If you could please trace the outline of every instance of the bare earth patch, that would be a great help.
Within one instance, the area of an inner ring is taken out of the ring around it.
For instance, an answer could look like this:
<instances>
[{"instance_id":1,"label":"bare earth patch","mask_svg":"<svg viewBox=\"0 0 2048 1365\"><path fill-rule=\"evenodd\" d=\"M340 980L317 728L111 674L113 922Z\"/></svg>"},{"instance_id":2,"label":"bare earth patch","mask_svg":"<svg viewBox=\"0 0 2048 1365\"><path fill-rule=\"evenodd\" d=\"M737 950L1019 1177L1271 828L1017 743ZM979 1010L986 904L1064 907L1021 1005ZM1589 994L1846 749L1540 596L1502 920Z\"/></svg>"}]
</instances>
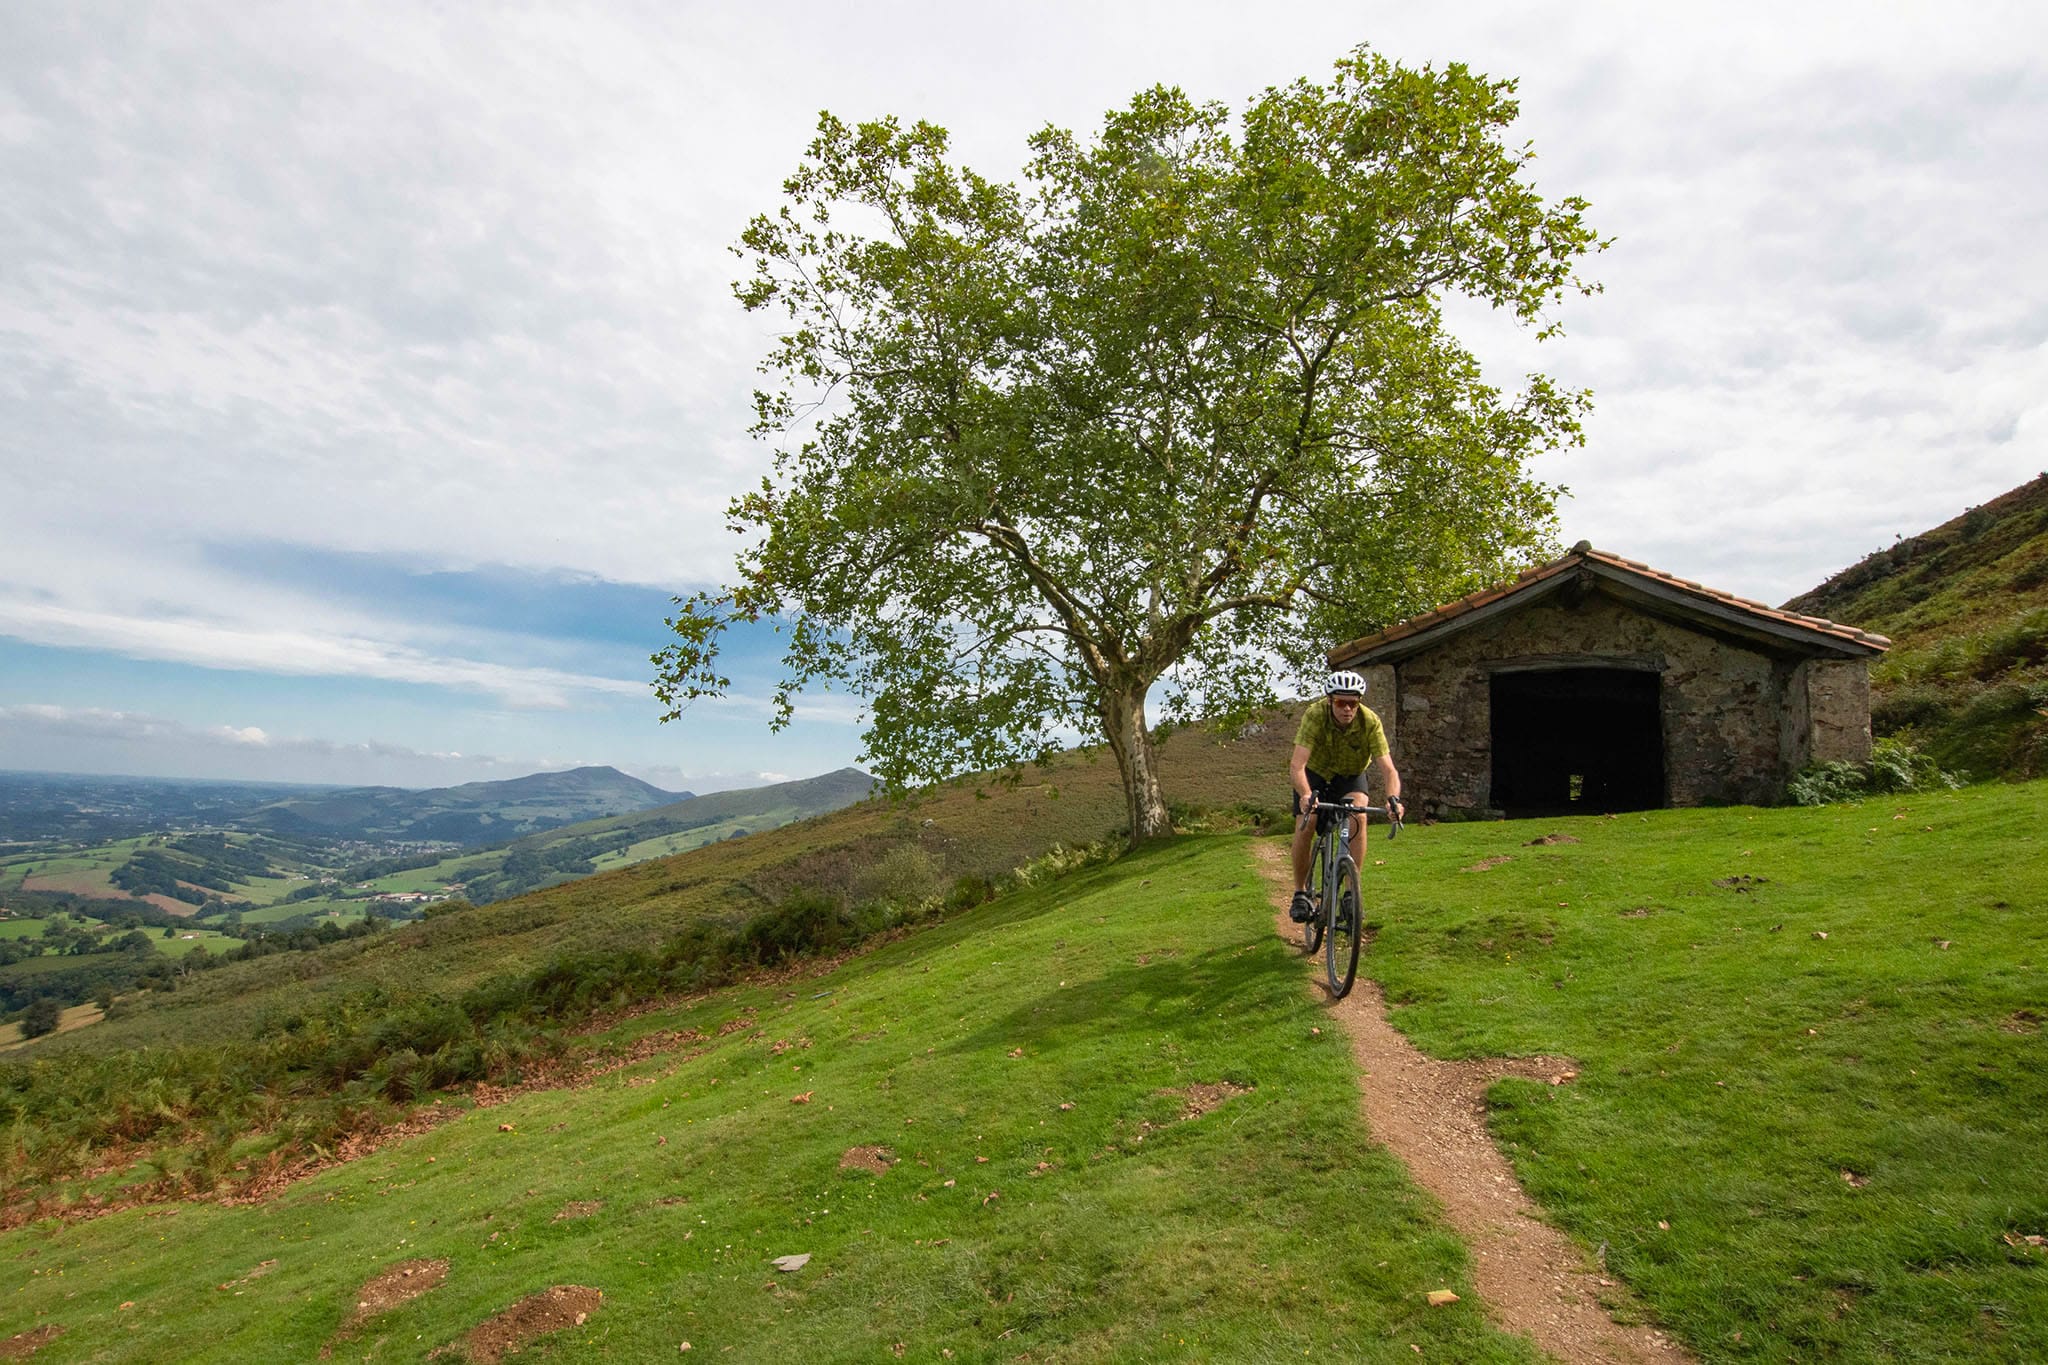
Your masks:
<instances>
[{"instance_id":1,"label":"bare earth patch","mask_svg":"<svg viewBox=\"0 0 2048 1365\"><path fill-rule=\"evenodd\" d=\"M843 1154L838 1168L842 1170L855 1169L879 1176L887 1174L893 1163L894 1157L888 1148L878 1145L852 1146Z\"/></svg>"},{"instance_id":2,"label":"bare earth patch","mask_svg":"<svg viewBox=\"0 0 2048 1365\"><path fill-rule=\"evenodd\" d=\"M1227 1082L1197 1083L1178 1088L1163 1090L1157 1093L1177 1096L1184 1101L1180 1121L1192 1120L1214 1110L1233 1097L1250 1093L1250 1088Z\"/></svg>"},{"instance_id":3,"label":"bare earth patch","mask_svg":"<svg viewBox=\"0 0 2048 1365\"><path fill-rule=\"evenodd\" d=\"M1552 846L1577 844L1581 842L1577 837L1559 833L1545 834L1529 841L1527 846Z\"/></svg>"},{"instance_id":4,"label":"bare earth patch","mask_svg":"<svg viewBox=\"0 0 2048 1365\"><path fill-rule=\"evenodd\" d=\"M450 1263L444 1259L415 1259L392 1266L364 1284L358 1292L355 1306L350 1315L321 1351L322 1359L330 1356L334 1346L352 1339L373 1319L436 1288L446 1279Z\"/></svg>"},{"instance_id":5,"label":"bare earth patch","mask_svg":"<svg viewBox=\"0 0 2048 1365\"><path fill-rule=\"evenodd\" d=\"M1350 995L1329 1007L1344 1025L1364 1079L1361 1102L1373 1134L1405 1164L1414 1179L1441 1202L1447 1220L1473 1250L1475 1286L1495 1322L1564 1361L1660 1365L1688 1365L1694 1357L1654 1327L1617 1324L1605 1305L1629 1305L1632 1317L1646 1315L1624 1286L1596 1272L1564 1234L1545 1222L1485 1129L1485 1092L1493 1082L1510 1074L1562 1085L1577 1076L1569 1059L1543 1057L1442 1061L1427 1057L1390 1025L1380 987L1362 976ZM1298 940L1298 928L1286 917L1290 878L1286 851L1273 842L1253 842L1254 859L1268 883L1281 937Z\"/></svg>"},{"instance_id":6,"label":"bare earth patch","mask_svg":"<svg viewBox=\"0 0 2048 1365\"><path fill-rule=\"evenodd\" d=\"M523 1345L540 1337L581 1325L602 1304L602 1291L582 1286L554 1286L528 1297L471 1330L459 1348L468 1360L486 1365L494 1365L506 1355L516 1353ZM441 1347L432 1352L430 1358L441 1356L449 1347Z\"/></svg>"},{"instance_id":7,"label":"bare earth patch","mask_svg":"<svg viewBox=\"0 0 2048 1365\"><path fill-rule=\"evenodd\" d=\"M223 1291L232 1291L268 1274L276 1268L277 1260L273 1257L262 1262L240 1277L223 1283L216 1287Z\"/></svg>"},{"instance_id":8,"label":"bare earth patch","mask_svg":"<svg viewBox=\"0 0 2048 1365\"><path fill-rule=\"evenodd\" d=\"M1459 870L1466 872L1485 871L1508 863L1514 860L1511 855L1494 855Z\"/></svg>"},{"instance_id":9,"label":"bare earth patch","mask_svg":"<svg viewBox=\"0 0 2048 1365\"><path fill-rule=\"evenodd\" d=\"M551 1221L555 1222L579 1220L593 1216L603 1208L603 1201L572 1201L564 1206L554 1214Z\"/></svg>"},{"instance_id":10,"label":"bare earth patch","mask_svg":"<svg viewBox=\"0 0 2048 1365\"><path fill-rule=\"evenodd\" d=\"M63 1328L55 1323L45 1325L19 1333L0 1341L0 1360L25 1360L34 1355L40 1348L61 1335Z\"/></svg>"}]
</instances>

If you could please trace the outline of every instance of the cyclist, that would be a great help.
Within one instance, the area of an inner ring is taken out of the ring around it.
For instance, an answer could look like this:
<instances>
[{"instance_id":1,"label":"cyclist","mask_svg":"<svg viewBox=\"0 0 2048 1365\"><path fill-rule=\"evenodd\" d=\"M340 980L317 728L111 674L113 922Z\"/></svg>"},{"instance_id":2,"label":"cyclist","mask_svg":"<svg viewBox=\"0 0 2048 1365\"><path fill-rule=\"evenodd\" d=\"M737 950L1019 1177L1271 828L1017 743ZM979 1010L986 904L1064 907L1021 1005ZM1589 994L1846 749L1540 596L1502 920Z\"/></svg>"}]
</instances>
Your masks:
<instances>
[{"instance_id":1,"label":"cyclist","mask_svg":"<svg viewBox=\"0 0 2048 1365\"><path fill-rule=\"evenodd\" d=\"M1289 913L1296 923L1310 919L1314 907L1307 893L1314 828L1312 806L1315 801L1345 801L1358 807L1367 804L1365 773L1368 763L1377 767L1388 793L1387 804L1392 819L1403 819L1402 780L1393 762L1380 718L1362 704L1367 681L1355 671L1341 670L1329 674L1324 697L1310 705L1298 727L1289 767L1298 821L1291 846L1295 889ZM1366 844L1364 818L1350 819L1353 856L1362 860Z\"/></svg>"}]
</instances>

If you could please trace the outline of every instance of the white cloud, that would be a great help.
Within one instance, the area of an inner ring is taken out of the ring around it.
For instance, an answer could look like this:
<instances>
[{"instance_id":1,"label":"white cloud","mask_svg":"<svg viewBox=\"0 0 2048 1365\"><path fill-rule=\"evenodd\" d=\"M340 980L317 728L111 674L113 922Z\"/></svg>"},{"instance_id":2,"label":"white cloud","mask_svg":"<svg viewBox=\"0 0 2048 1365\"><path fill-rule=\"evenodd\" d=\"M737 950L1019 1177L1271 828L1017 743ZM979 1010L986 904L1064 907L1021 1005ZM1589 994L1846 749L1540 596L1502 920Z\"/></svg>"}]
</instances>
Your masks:
<instances>
[{"instance_id":1,"label":"white cloud","mask_svg":"<svg viewBox=\"0 0 2048 1365\"><path fill-rule=\"evenodd\" d=\"M645 682L435 655L393 642L254 623L172 619L0 598L0 632L38 644L112 651L131 657L292 676L354 677L460 688L486 694L516 708L557 709L569 706L575 693L645 696Z\"/></svg>"},{"instance_id":2,"label":"white cloud","mask_svg":"<svg viewBox=\"0 0 2048 1365\"><path fill-rule=\"evenodd\" d=\"M0 633L41 646L279 675L423 683L515 709L525 751L590 752L585 709L646 691L538 636L458 628L206 563L202 547L242 538L689 589L730 572L726 501L758 480L767 452L743 435L766 331L730 298L731 244L750 214L773 206L821 107L946 123L964 160L1002 177L1016 173L1028 132L1049 121L1082 130L1156 80L1237 105L1263 85L1311 74L1363 37L1402 61L1456 61L1515 78L1544 191L1584 194L1615 247L1591 267L1608 292L1566 309L1567 337L1541 348L1489 317L1453 313L1504 378L1535 366L1595 391L1588 446L1542 465L1572 490L1563 532L1745 595L1778 602L1877 547L2020 483L2048 463L2048 182L2027 170L2048 162L2048 14L2037 5L1412 5L1053 4L1021 13L886 2L866 7L341 7L17 8L0 55L0 322ZM766 700L752 695L701 710L704 742L766 721ZM832 728L858 720L853 699L803 698L799 715ZM777 756L708 760L742 775ZM414 757L443 747L423 729Z\"/></svg>"}]
</instances>

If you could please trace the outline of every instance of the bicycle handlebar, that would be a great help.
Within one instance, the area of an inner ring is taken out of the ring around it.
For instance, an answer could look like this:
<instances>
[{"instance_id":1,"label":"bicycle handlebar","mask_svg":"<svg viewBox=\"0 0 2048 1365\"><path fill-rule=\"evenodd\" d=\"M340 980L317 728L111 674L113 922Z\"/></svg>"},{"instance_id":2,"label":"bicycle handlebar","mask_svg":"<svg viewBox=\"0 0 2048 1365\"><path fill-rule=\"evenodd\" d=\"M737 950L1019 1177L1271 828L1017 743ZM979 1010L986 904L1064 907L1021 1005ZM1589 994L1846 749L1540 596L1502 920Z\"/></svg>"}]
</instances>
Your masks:
<instances>
[{"instance_id":1,"label":"bicycle handlebar","mask_svg":"<svg viewBox=\"0 0 2048 1365\"><path fill-rule=\"evenodd\" d=\"M1370 805L1360 806L1345 802L1335 802L1315 801L1307 805L1301 813L1306 814L1342 813L1348 816L1358 815L1371 816L1376 815L1386 817L1389 825L1389 839L1397 837L1404 826L1402 821L1393 819L1387 807Z\"/></svg>"}]
</instances>

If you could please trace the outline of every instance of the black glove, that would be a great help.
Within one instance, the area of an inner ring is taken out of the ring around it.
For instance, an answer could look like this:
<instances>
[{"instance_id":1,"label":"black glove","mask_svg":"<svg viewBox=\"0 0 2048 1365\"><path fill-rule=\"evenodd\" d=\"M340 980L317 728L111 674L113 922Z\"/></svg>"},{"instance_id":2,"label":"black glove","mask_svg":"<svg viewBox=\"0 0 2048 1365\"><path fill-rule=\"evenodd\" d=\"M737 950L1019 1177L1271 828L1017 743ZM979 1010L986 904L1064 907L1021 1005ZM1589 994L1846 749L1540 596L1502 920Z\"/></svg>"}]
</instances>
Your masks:
<instances>
[{"instance_id":1,"label":"black glove","mask_svg":"<svg viewBox=\"0 0 2048 1365\"><path fill-rule=\"evenodd\" d=\"M1401 822L1405 820L1405 803L1400 796L1388 796L1388 806L1390 817L1394 822Z\"/></svg>"}]
</instances>

